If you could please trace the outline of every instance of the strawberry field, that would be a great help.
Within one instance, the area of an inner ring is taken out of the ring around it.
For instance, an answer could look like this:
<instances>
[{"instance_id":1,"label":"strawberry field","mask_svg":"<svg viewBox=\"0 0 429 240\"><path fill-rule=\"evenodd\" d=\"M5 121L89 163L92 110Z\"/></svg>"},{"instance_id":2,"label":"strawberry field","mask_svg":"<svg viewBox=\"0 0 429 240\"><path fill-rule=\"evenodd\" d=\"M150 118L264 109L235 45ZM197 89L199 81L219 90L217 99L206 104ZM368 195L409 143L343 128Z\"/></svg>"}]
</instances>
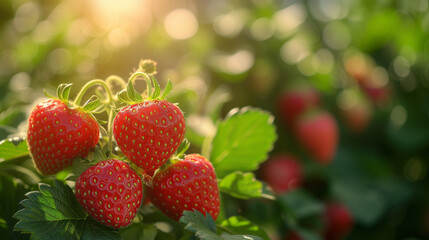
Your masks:
<instances>
[{"instance_id":1,"label":"strawberry field","mask_svg":"<svg viewBox=\"0 0 429 240\"><path fill-rule=\"evenodd\" d=\"M0 8L0 239L67 239L215 240L262 239L285 240L420 240L429 239L429 194L428 187L429 129L429 0L390 0L358 1L336 0L252 1L80 0L74 1L2 0Z\"/></svg>"}]
</instances>

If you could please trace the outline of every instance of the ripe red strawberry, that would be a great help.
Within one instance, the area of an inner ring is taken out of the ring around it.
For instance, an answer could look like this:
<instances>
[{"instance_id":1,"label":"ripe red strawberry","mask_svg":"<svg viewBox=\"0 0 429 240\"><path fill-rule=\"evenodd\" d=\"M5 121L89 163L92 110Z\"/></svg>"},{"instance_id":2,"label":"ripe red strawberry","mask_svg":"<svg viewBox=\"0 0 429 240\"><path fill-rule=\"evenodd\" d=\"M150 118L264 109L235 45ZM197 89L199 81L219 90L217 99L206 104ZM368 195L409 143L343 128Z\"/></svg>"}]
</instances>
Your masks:
<instances>
[{"instance_id":1,"label":"ripe red strawberry","mask_svg":"<svg viewBox=\"0 0 429 240\"><path fill-rule=\"evenodd\" d=\"M299 141L303 146L309 153L309 154L315 158L315 160L323 164L327 164L332 161L336 152L338 141L338 129L337 124L334 118L330 113L326 112L321 112L317 113L313 112L309 112L308 114L305 114L299 118L295 131Z\"/></svg>"},{"instance_id":2,"label":"ripe red strawberry","mask_svg":"<svg viewBox=\"0 0 429 240\"><path fill-rule=\"evenodd\" d=\"M301 186L302 182L302 171L300 163L294 158L286 155L278 155L270 159L262 165L261 170L261 178L268 183L276 194L281 194Z\"/></svg>"},{"instance_id":3,"label":"ripe red strawberry","mask_svg":"<svg viewBox=\"0 0 429 240\"><path fill-rule=\"evenodd\" d=\"M48 175L57 173L72 164L73 159L80 156L86 156L90 149L94 147L98 142L99 136L99 128L97 122L91 116L80 109L70 109L63 101L56 99L48 99L38 104L32 111L29 118L27 137L28 146L36 167L41 174Z\"/></svg>"},{"instance_id":4,"label":"ripe red strawberry","mask_svg":"<svg viewBox=\"0 0 429 240\"><path fill-rule=\"evenodd\" d=\"M367 83L363 83L362 82L361 87L372 101L374 103L378 106L383 106L389 103L391 99L391 93L389 85L379 86L370 86L372 85Z\"/></svg>"},{"instance_id":5,"label":"ripe red strawberry","mask_svg":"<svg viewBox=\"0 0 429 240\"><path fill-rule=\"evenodd\" d=\"M195 154L185 156L184 160L172 160L171 164L166 164L158 171L154 175L152 188L148 186L148 194L151 202L165 214L172 219L178 221L181 216L183 211L187 210L191 211L195 209L203 213L207 212L216 220L219 213L220 207L219 193L215 171L211 163L201 155Z\"/></svg>"},{"instance_id":6,"label":"ripe red strawberry","mask_svg":"<svg viewBox=\"0 0 429 240\"><path fill-rule=\"evenodd\" d=\"M360 54L347 58L345 64L345 69L349 76L354 79L372 102L381 107L382 107L390 103L391 99L391 91L387 74L384 69L375 65L372 59L367 56Z\"/></svg>"},{"instance_id":7,"label":"ripe red strawberry","mask_svg":"<svg viewBox=\"0 0 429 240\"><path fill-rule=\"evenodd\" d=\"M326 205L325 214L324 213L326 224L325 232L324 234L326 240L339 240L343 238L348 234L349 234L353 227L354 223L353 218L348 208L341 203L337 203L331 202Z\"/></svg>"},{"instance_id":8,"label":"ripe red strawberry","mask_svg":"<svg viewBox=\"0 0 429 240\"><path fill-rule=\"evenodd\" d=\"M141 178L124 162L116 159L110 159L102 161L89 168L83 173L79 177L76 183L76 198L81 205L89 215L100 223L116 228L122 228L131 224L140 206L143 194Z\"/></svg>"},{"instance_id":9,"label":"ripe red strawberry","mask_svg":"<svg viewBox=\"0 0 429 240\"><path fill-rule=\"evenodd\" d=\"M125 155L138 166L144 169L146 173L152 176L155 170L165 163L175 152L184 138L186 128L183 114L177 106L165 100L152 100L127 106L121 109L115 118L113 125L113 133L119 147Z\"/></svg>"},{"instance_id":10,"label":"ripe red strawberry","mask_svg":"<svg viewBox=\"0 0 429 240\"><path fill-rule=\"evenodd\" d=\"M307 110L314 107L318 106L320 103L320 98L318 93L315 89L308 87L302 87L290 89L281 95L278 101L278 107L280 116L281 115L282 119L287 127L291 128L295 125L298 118L302 114Z\"/></svg>"}]
</instances>

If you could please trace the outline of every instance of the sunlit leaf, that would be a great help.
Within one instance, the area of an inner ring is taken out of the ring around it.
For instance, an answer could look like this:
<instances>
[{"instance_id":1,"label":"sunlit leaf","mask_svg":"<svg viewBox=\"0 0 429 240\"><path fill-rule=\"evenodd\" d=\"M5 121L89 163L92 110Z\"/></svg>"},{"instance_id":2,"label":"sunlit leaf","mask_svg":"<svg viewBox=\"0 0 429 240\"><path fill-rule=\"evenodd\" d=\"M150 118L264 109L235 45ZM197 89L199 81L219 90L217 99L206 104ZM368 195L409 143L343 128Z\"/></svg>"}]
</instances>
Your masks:
<instances>
[{"instance_id":1,"label":"sunlit leaf","mask_svg":"<svg viewBox=\"0 0 429 240\"><path fill-rule=\"evenodd\" d=\"M217 132L212 142L212 146L210 159L214 167L219 178L235 171L252 171L257 169L260 163L266 160L269 152L272 148L277 137L273 123L274 117L267 112L258 109L250 108L244 108L240 110L232 110L227 118L219 124Z\"/></svg>"},{"instance_id":2,"label":"sunlit leaf","mask_svg":"<svg viewBox=\"0 0 429 240\"><path fill-rule=\"evenodd\" d=\"M233 216L221 222L220 226L224 229L228 231L229 233L251 235L258 236L262 238L263 239L269 239L269 238L265 231L257 225L253 223L247 219L241 216Z\"/></svg>"},{"instance_id":3,"label":"sunlit leaf","mask_svg":"<svg viewBox=\"0 0 429 240\"><path fill-rule=\"evenodd\" d=\"M27 198L20 203L24 208L15 213L14 217L19 220L14 229L21 232L31 234L32 238L37 239L120 239L116 231L109 228L94 221L86 214L77 201L70 187L59 181L55 180L54 185L40 184L40 191L34 191L27 194Z\"/></svg>"},{"instance_id":4,"label":"sunlit leaf","mask_svg":"<svg viewBox=\"0 0 429 240\"><path fill-rule=\"evenodd\" d=\"M0 142L0 163L2 159L3 160L7 160L21 157L28 156L29 154L28 148L26 140L22 139L16 139L18 140L11 139L7 139L9 140L4 140Z\"/></svg>"},{"instance_id":5,"label":"sunlit leaf","mask_svg":"<svg viewBox=\"0 0 429 240\"><path fill-rule=\"evenodd\" d=\"M235 172L226 176L220 181L219 185L220 191L221 191L230 195L237 198L246 199L260 197L262 193L262 189L263 185L260 181L256 180L254 174L250 173Z\"/></svg>"}]
</instances>

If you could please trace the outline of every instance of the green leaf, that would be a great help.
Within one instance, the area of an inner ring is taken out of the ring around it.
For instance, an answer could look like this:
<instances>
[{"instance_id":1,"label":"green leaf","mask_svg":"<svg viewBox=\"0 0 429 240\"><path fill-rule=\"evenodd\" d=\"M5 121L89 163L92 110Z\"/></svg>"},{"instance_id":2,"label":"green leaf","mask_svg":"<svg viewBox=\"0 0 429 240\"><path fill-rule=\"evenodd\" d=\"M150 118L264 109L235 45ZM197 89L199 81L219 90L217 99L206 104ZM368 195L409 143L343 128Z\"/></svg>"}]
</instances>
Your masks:
<instances>
[{"instance_id":1,"label":"green leaf","mask_svg":"<svg viewBox=\"0 0 429 240\"><path fill-rule=\"evenodd\" d=\"M22 139L7 139L9 140L4 140L0 142L0 162L6 160L22 157L30 155L29 154L28 148L26 140Z\"/></svg>"},{"instance_id":2,"label":"green leaf","mask_svg":"<svg viewBox=\"0 0 429 240\"><path fill-rule=\"evenodd\" d=\"M269 239L269 238L265 231L258 226L247 219L241 216L233 216L225 220L220 224L221 228L226 230L230 233L237 234L247 234L251 235L258 236L263 239Z\"/></svg>"},{"instance_id":3,"label":"green leaf","mask_svg":"<svg viewBox=\"0 0 429 240\"><path fill-rule=\"evenodd\" d=\"M7 164L1 165L0 170L0 174L8 175L12 177L20 179L25 183L29 185L34 185L40 182L40 178L36 173L25 167L17 165L16 166L16 163L12 164Z\"/></svg>"},{"instance_id":4,"label":"green leaf","mask_svg":"<svg viewBox=\"0 0 429 240\"><path fill-rule=\"evenodd\" d=\"M195 233L195 235L198 239L205 240L247 240L251 239L256 240L261 240L263 239L255 236L247 235L232 235L228 233L223 232L221 236L217 235L217 229L216 224L210 214L206 212L206 217L200 212L194 209L194 211L184 211L183 215L180 219L180 222L186 224L185 229Z\"/></svg>"},{"instance_id":5,"label":"green leaf","mask_svg":"<svg viewBox=\"0 0 429 240\"><path fill-rule=\"evenodd\" d=\"M263 240L262 238L250 235L232 235L224 232L224 233L221 234L222 239L227 240Z\"/></svg>"},{"instance_id":6,"label":"green leaf","mask_svg":"<svg viewBox=\"0 0 429 240\"><path fill-rule=\"evenodd\" d=\"M315 232L314 230L310 230L303 228L298 228L293 230L295 230L295 231L301 239L306 240L322 240L322 237L321 237L319 232Z\"/></svg>"},{"instance_id":7,"label":"green leaf","mask_svg":"<svg viewBox=\"0 0 429 240\"><path fill-rule=\"evenodd\" d=\"M131 99L128 96L127 90L125 89L122 90L116 94L117 97L121 102L126 103L132 103Z\"/></svg>"},{"instance_id":8,"label":"green leaf","mask_svg":"<svg viewBox=\"0 0 429 240\"><path fill-rule=\"evenodd\" d=\"M39 185L40 191L34 191L26 194L27 198L19 203L25 208L15 213L14 217L20 221L15 226L15 231L20 231L31 234L32 239L57 239L61 240L68 239L119 239L118 232L96 222L88 217L77 201L70 187L59 181L55 180L54 186L43 184Z\"/></svg>"},{"instance_id":9,"label":"green leaf","mask_svg":"<svg viewBox=\"0 0 429 240\"><path fill-rule=\"evenodd\" d=\"M101 224L93 220L89 217L88 217L86 221L83 223L85 224L82 233L80 237L80 239L85 240L119 240L121 239L118 231Z\"/></svg>"},{"instance_id":10,"label":"green leaf","mask_svg":"<svg viewBox=\"0 0 429 240\"><path fill-rule=\"evenodd\" d=\"M153 224L141 223L137 224L134 224L127 228L123 231L121 231L121 238L124 239L129 239L150 240L155 240L159 231L158 230Z\"/></svg>"},{"instance_id":11,"label":"green leaf","mask_svg":"<svg viewBox=\"0 0 429 240\"><path fill-rule=\"evenodd\" d=\"M72 172L75 176L79 176L89 168L97 163L97 161L90 161L87 159L77 158L73 160L72 167Z\"/></svg>"},{"instance_id":12,"label":"green leaf","mask_svg":"<svg viewBox=\"0 0 429 240\"><path fill-rule=\"evenodd\" d=\"M60 84L57 89L57 97L64 102L68 102L69 95L71 88L72 84L71 83L69 84Z\"/></svg>"},{"instance_id":13,"label":"green leaf","mask_svg":"<svg viewBox=\"0 0 429 240\"><path fill-rule=\"evenodd\" d=\"M161 89L160 91L160 86L158 82L154 76L152 75L150 75L150 77L152 81L154 88L154 92L152 94L151 99L158 99L160 95Z\"/></svg>"},{"instance_id":14,"label":"green leaf","mask_svg":"<svg viewBox=\"0 0 429 240\"><path fill-rule=\"evenodd\" d=\"M91 112L99 107L101 103L100 99L97 96L93 95L83 106L83 110L87 112Z\"/></svg>"},{"instance_id":15,"label":"green leaf","mask_svg":"<svg viewBox=\"0 0 429 240\"><path fill-rule=\"evenodd\" d=\"M189 149L190 145L190 144L189 140L185 138L179 146L177 150L176 151L175 155L178 157L179 157L183 156L188 149Z\"/></svg>"},{"instance_id":16,"label":"green leaf","mask_svg":"<svg viewBox=\"0 0 429 240\"><path fill-rule=\"evenodd\" d=\"M163 92L160 98L161 99L165 99L170 92L171 92L173 88L172 84L170 80L168 80Z\"/></svg>"},{"instance_id":17,"label":"green leaf","mask_svg":"<svg viewBox=\"0 0 429 240\"><path fill-rule=\"evenodd\" d=\"M128 97L131 101L136 102L141 102L143 101L143 97L136 91L133 85L133 81L131 80L130 80L127 85L127 90Z\"/></svg>"},{"instance_id":18,"label":"green leaf","mask_svg":"<svg viewBox=\"0 0 429 240\"><path fill-rule=\"evenodd\" d=\"M51 94L45 89L44 88L44 93L46 97L51 98L57 98L52 94Z\"/></svg>"},{"instance_id":19,"label":"green leaf","mask_svg":"<svg viewBox=\"0 0 429 240\"><path fill-rule=\"evenodd\" d=\"M367 226L371 226L377 222L383 215L388 207L386 197L382 193L374 187L365 185L361 183L357 183L348 181L335 181L332 186L332 190L335 195L350 208L357 222L361 223ZM402 187L399 183L395 184L398 190Z\"/></svg>"},{"instance_id":20,"label":"green leaf","mask_svg":"<svg viewBox=\"0 0 429 240\"><path fill-rule=\"evenodd\" d=\"M57 98L61 99L61 97L60 97L63 90L65 84L61 84L57 87L56 92L56 94Z\"/></svg>"},{"instance_id":21,"label":"green leaf","mask_svg":"<svg viewBox=\"0 0 429 240\"><path fill-rule=\"evenodd\" d=\"M14 213L19 209L19 202L26 196L24 196L28 189L26 189L24 185L19 183L12 178L8 178L4 175L0 175L0 219L5 220L5 223L0 225L0 236L2 236L2 239L19 239L19 233L13 231L14 226L17 220L13 218Z\"/></svg>"},{"instance_id":22,"label":"green leaf","mask_svg":"<svg viewBox=\"0 0 429 240\"><path fill-rule=\"evenodd\" d=\"M180 222L186 224L185 229L195 233L195 234L199 239L210 240L221 240L222 238L216 234L216 224L210 214L206 213L206 217L200 212L194 209L194 211L183 211L183 215L180 219Z\"/></svg>"},{"instance_id":23,"label":"green leaf","mask_svg":"<svg viewBox=\"0 0 429 240\"><path fill-rule=\"evenodd\" d=\"M324 205L320 202L311 197L308 193L302 190L293 190L295 191L290 191L285 194L278 196L278 202L280 206L287 218L287 222L289 223L290 227L294 227L298 220L309 217L321 214L324 210Z\"/></svg>"},{"instance_id":24,"label":"green leaf","mask_svg":"<svg viewBox=\"0 0 429 240\"><path fill-rule=\"evenodd\" d=\"M7 126L13 128L11 129L18 127L19 124L27 118L27 116L25 112L25 109L21 106L12 106L0 112L0 123L3 127Z\"/></svg>"},{"instance_id":25,"label":"green leaf","mask_svg":"<svg viewBox=\"0 0 429 240\"><path fill-rule=\"evenodd\" d=\"M260 163L266 160L269 152L272 148L277 137L273 123L274 117L269 113L258 109L246 107L240 110L231 110L229 116L219 124L217 132L212 142L212 146L210 158L219 178L235 171L252 171L257 169Z\"/></svg>"},{"instance_id":26,"label":"green leaf","mask_svg":"<svg viewBox=\"0 0 429 240\"><path fill-rule=\"evenodd\" d=\"M65 101L66 102L68 101L71 88L72 84L66 84L61 94L61 99Z\"/></svg>"},{"instance_id":27,"label":"green leaf","mask_svg":"<svg viewBox=\"0 0 429 240\"><path fill-rule=\"evenodd\" d=\"M260 181L256 180L254 174L250 173L235 172L226 176L220 181L219 185L220 191L221 191L230 195L237 198L246 199L261 197L263 185Z\"/></svg>"}]
</instances>

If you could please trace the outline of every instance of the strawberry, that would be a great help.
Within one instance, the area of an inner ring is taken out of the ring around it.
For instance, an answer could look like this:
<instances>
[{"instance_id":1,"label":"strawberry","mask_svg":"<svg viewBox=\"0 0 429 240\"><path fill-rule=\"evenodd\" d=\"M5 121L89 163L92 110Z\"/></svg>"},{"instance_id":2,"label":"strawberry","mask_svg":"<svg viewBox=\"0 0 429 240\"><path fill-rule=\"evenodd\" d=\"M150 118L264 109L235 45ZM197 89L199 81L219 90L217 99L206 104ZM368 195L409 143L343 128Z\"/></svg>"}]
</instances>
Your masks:
<instances>
[{"instance_id":1,"label":"strawberry","mask_svg":"<svg viewBox=\"0 0 429 240\"><path fill-rule=\"evenodd\" d=\"M165 214L172 219L178 221L184 210L191 210L195 209L205 214L207 211L216 221L220 208L220 204L219 193L215 171L211 163L201 155L195 154L185 156L183 160L172 159L155 173L153 180L152 187L148 187L148 194L151 202Z\"/></svg>"},{"instance_id":2,"label":"strawberry","mask_svg":"<svg viewBox=\"0 0 429 240\"><path fill-rule=\"evenodd\" d=\"M315 158L315 160L323 164L328 164L333 160L336 150L338 142L338 129L337 124L334 118L330 113L326 112L316 112L310 111L299 118L295 130L298 139L303 147L308 150L309 154Z\"/></svg>"},{"instance_id":3,"label":"strawberry","mask_svg":"<svg viewBox=\"0 0 429 240\"><path fill-rule=\"evenodd\" d=\"M318 93L315 89L305 86L307 87L292 88L285 92L281 95L278 101L278 107L279 113L283 120L285 125L290 128L293 128L299 116L309 109L318 106L320 103L320 98Z\"/></svg>"},{"instance_id":4,"label":"strawberry","mask_svg":"<svg viewBox=\"0 0 429 240\"><path fill-rule=\"evenodd\" d=\"M361 87L365 92L372 102L381 107L387 105L391 100L391 91L389 85L379 86L371 86L371 84L367 83L363 83L362 82Z\"/></svg>"},{"instance_id":5,"label":"strawberry","mask_svg":"<svg viewBox=\"0 0 429 240\"><path fill-rule=\"evenodd\" d=\"M326 226L324 236L325 234L325 239L330 240L339 240L344 238L348 234L349 234L353 227L354 223L353 218L348 208L342 204L337 202L331 202L326 205L325 212L324 217L325 215Z\"/></svg>"},{"instance_id":6,"label":"strawberry","mask_svg":"<svg viewBox=\"0 0 429 240\"><path fill-rule=\"evenodd\" d=\"M28 146L36 167L41 174L46 175L54 174L71 165L74 158L82 156L86 156L90 149L94 147L98 142L99 136L99 128L97 122L89 114L78 108L74 109L69 108L66 103L58 99L48 99L38 104L32 111L29 118L27 137Z\"/></svg>"},{"instance_id":7,"label":"strawberry","mask_svg":"<svg viewBox=\"0 0 429 240\"><path fill-rule=\"evenodd\" d=\"M111 159L102 161L91 167L81 174L76 182L76 190L75 194L78 201L88 214L97 221L108 226L115 228L122 228L131 224L140 206L143 195L142 182L139 177L125 162L115 159Z\"/></svg>"},{"instance_id":8,"label":"strawberry","mask_svg":"<svg viewBox=\"0 0 429 240\"><path fill-rule=\"evenodd\" d=\"M293 157L285 155L279 155L269 159L263 164L261 168L261 176L262 180L266 181L272 188L274 193L281 194L296 188L300 186L302 182L302 172L300 163Z\"/></svg>"},{"instance_id":9,"label":"strawberry","mask_svg":"<svg viewBox=\"0 0 429 240\"><path fill-rule=\"evenodd\" d=\"M123 107L116 116L113 123L113 133L118 146L125 155L128 158L138 166L144 169L148 175L151 175L172 156L177 149L184 138L186 128L183 114L177 106L165 100L149 100L124 107Z\"/></svg>"},{"instance_id":10,"label":"strawberry","mask_svg":"<svg viewBox=\"0 0 429 240\"><path fill-rule=\"evenodd\" d=\"M387 72L382 68L375 65L373 60L369 57L359 53L354 56L348 57L345 62L345 69L349 76L357 82L361 88L366 94L371 101L379 107L383 107L389 104L391 100L391 91Z\"/></svg>"}]
</instances>

